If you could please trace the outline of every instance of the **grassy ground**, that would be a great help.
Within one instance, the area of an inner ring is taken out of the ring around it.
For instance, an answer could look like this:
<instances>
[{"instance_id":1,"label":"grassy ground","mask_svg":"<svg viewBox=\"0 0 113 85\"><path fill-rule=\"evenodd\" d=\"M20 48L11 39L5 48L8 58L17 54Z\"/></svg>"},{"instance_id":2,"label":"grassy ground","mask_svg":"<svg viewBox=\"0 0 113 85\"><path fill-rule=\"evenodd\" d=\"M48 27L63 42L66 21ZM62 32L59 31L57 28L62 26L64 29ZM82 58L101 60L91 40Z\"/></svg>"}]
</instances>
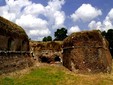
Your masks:
<instances>
[{"instance_id":1,"label":"grassy ground","mask_svg":"<svg viewBox=\"0 0 113 85\"><path fill-rule=\"evenodd\" d=\"M17 73L13 75L9 74L11 75L4 75L0 76L0 85L113 85L113 72L110 74L102 74L104 73L96 74L76 74L72 72L71 72L65 68L61 66L49 65L45 65L44 63L44 65L39 67L33 68L28 71L27 69L27 71L23 71L19 73L17 71Z\"/></svg>"}]
</instances>

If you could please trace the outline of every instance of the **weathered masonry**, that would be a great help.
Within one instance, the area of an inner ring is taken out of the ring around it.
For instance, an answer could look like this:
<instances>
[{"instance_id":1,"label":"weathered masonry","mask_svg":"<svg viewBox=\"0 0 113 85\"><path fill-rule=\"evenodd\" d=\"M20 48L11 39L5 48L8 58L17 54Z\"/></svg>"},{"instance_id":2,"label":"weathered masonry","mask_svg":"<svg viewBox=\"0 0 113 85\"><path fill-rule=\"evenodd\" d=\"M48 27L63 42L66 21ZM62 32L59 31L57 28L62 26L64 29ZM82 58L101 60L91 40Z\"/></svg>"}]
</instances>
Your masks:
<instances>
[{"instance_id":1,"label":"weathered masonry","mask_svg":"<svg viewBox=\"0 0 113 85\"><path fill-rule=\"evenodd\" d=\"M29 42L28 37L24 30L19 26L15 24L14 23L7 20L2 17L0 17L0 73L9 72L19 69L25 68L26 67L32 65L32 63L29 51Z\"/></svg>"},{"instance_id":2,"label":"weathered masonry","mask_svg":"<svg viewBox=\"0 0 113 85\"><path fill-rule=\"evenodd\" d=\"M58 61L58 62L62 62L62 42L56 41L54 41L50 42L52 41L48 42L37 42L31 41L30 44L30 51L33 52L33 56L35 60L39 62L50 63L54 63Z\"/></svg>"},{"instance_id":3,"label":"weathered masonry","mask_svg":"<svg viewBox=\"0 0 113 85\"><path fill-rule=\"evenodd\" d=\"M89 72L93 73L102 72L109 72L109 73L111 72L112 58L108 48L108 43L104 37L102 37L101 32L96 30L92 30L94 31L86 31L74 33L72 34L64 40L63 47L63 65L69 69L73 71L84 72Z\"/></svg>"}]
</instances>

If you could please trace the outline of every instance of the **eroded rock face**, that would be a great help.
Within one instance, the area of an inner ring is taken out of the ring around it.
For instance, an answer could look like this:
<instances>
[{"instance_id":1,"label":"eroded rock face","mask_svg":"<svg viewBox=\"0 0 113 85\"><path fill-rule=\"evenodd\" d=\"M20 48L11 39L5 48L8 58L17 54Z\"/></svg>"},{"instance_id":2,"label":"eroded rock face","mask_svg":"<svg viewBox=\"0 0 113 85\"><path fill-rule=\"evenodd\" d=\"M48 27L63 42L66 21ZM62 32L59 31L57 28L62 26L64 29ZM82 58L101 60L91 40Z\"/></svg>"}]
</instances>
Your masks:
<instances>
[{"instance_id":1,"label":"eroded rock face","mask_svg":"<svg viewBox=\"0 0 113 85\"><path fill-rule=\"evenodd\" d=\"M103 38L100 31L93 30L95 31L87 31L75 33L72 34L64 40L63 49L63 65L69 69L73 71L84 72L89 72L93 73L102 72L108 72L110 73L112 68L111 67L112 62L112 58L108 48L108 43L104 37Z\"/></svg>"}]
</instances>

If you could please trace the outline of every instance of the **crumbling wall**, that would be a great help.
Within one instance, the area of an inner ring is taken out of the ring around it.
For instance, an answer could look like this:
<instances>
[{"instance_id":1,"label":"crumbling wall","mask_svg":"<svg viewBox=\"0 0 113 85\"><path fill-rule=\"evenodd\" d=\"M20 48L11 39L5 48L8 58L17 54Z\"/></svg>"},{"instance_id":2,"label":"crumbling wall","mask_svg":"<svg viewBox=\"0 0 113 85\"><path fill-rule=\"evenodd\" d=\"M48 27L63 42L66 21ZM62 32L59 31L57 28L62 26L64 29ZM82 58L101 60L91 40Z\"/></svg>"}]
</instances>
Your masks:
<instances>
[{"instance_id":1,"label":"crumbling wall","mask_svg":"<svg viewBox=\"0 0 113 85\"><path fill-rule=\"evenodd\" d=\"M112 67L111 69L112 58L108 48L108 43L105 38L101 35L100 31L99 31L93 30L95 31L87 31L75 33L72 34L64 40L63 49L63 65L69 69L73 71L84 72L90 72L94 73L99 72L109 72L110 74Z\"/></svg>"},{"instance_id":2,"label":"crumbling wall","mask_svg":"<svg viewBox=\"0 0 113 85\"><path fill-rule=\"evenodd\" d=\"M27 34L25 32L21 27L10 21L9 21L6 19L0 16L0 50L5 51L9 50L12 51L28 51L29 49L29 42Z\"/></svg>"},{"instance_id":3,"label":"crumbling wall","mask_svg":"<svg viewBox=\"0 0 113 85\"><path fill-rule=\"evenodd\" d=\"M44 62L42 61L49 63L56 62L54 61L58 60L57 58L56 60L56 56L58 58L58 56L60 61L62 61L62 42L58 42L54 41L50 42L39 42L33 41L35 42L31 41L30 44L30 49L33 54L35 60L37 60L39 62Z\"/></svg>"},{"instance_id":4,"label":"crumbling wall","mask_svg":"<svg viewBox=\"0 0 113 85\"><path fill-rule=\"evenodd\" d=\"M31 57L30 58L30 53L27 53L23 52L25 53L15 52L7 52L9 51L5 52L7 51L3 52L4 51L0 52L0 74L11 72L18 70L19 70L29 67L33 65L33 61Z\"/></svg>"},{"instance_id":5,"label":"crumbling wall","mask_svg":"<svg viewBox=\"0 0 113 85\"><path fill-rule=\"evenodd\" d=\"M27 35L23 29L19 26L12 22L11 22L4 18L0 16L0 74L14 71L22 69L33 65L32 56L30 55L29 48L29 40Z\"/></svg>"},{"instance_id":6,"label":"crumbling wall","mask_svg":"<svg viewBox=\"0 0 113 85\"><path fill-rule=\"evenodd\" d=\"M8 46L7 47L8 40L7 36L0 35L0 50L7 50Z\"/></svg>"}]
</instances>

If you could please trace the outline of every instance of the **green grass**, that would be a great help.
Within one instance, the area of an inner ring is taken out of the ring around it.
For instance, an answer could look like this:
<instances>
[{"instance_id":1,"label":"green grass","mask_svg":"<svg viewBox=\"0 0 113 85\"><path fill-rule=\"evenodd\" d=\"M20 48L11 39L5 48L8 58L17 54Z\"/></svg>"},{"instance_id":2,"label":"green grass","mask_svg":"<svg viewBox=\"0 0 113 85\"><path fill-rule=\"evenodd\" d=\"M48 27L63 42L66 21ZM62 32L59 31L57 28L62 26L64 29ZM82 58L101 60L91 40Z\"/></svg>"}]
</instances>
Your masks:
<instances>
[{"instance_id":1,"label":"green grass","mask_svg":"<svg viewBox=\"0 0 113 85\"><path fill-rule=\"evenodd\" d=\"M113 73L109 74L102 74L104 73L96 74L78 74L71 72L63 67L57 66L51 65L53 66L45 65L40 67L39 67L29 70L31 71L23 74L25 75L20 74L19 76L19 74L14 76L10 75L8 76L4 75L6 76L1 76L0 79L0 85L113 85Z\"/></svg>"}]
</instances>

